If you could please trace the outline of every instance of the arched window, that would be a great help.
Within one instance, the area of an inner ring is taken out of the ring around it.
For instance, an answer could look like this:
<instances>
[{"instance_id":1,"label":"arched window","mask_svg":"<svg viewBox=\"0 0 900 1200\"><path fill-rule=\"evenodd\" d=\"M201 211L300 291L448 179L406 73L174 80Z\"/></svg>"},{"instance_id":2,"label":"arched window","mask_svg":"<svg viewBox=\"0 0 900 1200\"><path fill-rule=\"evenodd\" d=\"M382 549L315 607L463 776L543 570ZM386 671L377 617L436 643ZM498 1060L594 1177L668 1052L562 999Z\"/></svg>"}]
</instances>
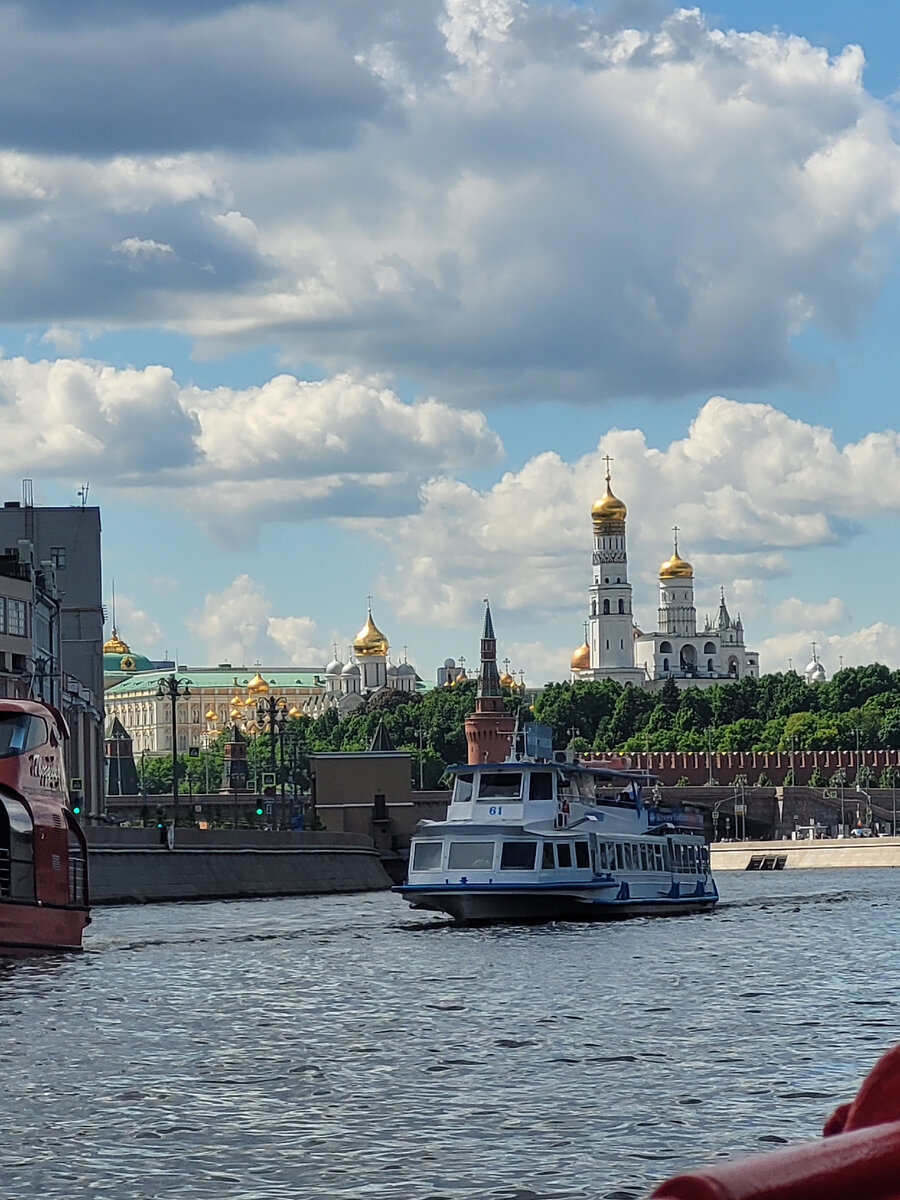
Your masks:
<instances>
[{"instance_id":1,"label":"arched window","mask_svg":"<svg viewBox=\"0 0 900 1200\"><path fill-rule=\"evenodd\" d=\"M668 657L663 659L662 669L664 673L669 673L669 661Z\"/></svg>"},{"instance_id":2,"label":"arched window","mask_svg":"<svg viewBox=\"0 0 900 1200\"><path fill-rule=\"evenodd\" d=\"M618 612L622 615L625 611L625 605L623 599L618 599Z\"/></svg>"},{"instance_id":3,"label":"arched window","mask_svg":"<svg viewBox=\"0 0 900 1200\"><path fill-rule=\"evenodd\" d=\"M660 653L665 654L672 654L672 645L667 641L663 641L660 645Z\"/></svg>"},{"instance_id":4,"label":"arched window","mask_svg":"<svg viewBox=\"0 0 900 1200\"><path fill-rule=\"evenodd\" d=\"M610 603L609 599L604 599L603 604L603 615L610 615Z\"/></svg>"},{"instance_id":5,"label":"arched window","mask_svg":"<svg viewBox=\"0 0 900 1200\"><path fill-rule=\"evenodd\" d=\"M714 669L713 662L713 658L709 658L707 664L707 669L709 674L713 674Z\"/></svg>"},{"instance_id":6,"label":"arched window","mask_svg":"<svg viewBox=\"0 0 900 1200\"><path fill-rule=\"evenodd\" d=\"M704 654L710 655L714 655L716 652L716 647L714 643L708 640L704 647Z\"/></svg>"}]
</instances>

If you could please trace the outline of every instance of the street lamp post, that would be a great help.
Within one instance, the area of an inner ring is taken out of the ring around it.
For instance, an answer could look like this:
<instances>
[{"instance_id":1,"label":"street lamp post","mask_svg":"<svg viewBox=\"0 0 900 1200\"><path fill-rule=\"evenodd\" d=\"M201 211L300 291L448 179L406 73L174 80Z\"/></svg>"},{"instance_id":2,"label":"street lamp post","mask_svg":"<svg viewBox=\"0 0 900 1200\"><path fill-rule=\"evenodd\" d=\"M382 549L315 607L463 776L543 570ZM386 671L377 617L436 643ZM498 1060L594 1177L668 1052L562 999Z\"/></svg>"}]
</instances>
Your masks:
<instances>
[{"instance_id":1,"label":"street lamp post","mask_svg":"<svg viewBox=\"0 0 900 1200\"><path fill-rule=\"evenodd\" d=\"M157 700L168 700L170 704L171 722L172 784L172 802L173 812L172 819L173 827L177 826L178 812L178 775L177 752L177 719L176 704L179 699L190 697L191 693L189 688L187 679L180 679L173 674L158 680Z\"/></svg>"},{"instance_id":2,"label":"street lamp post","mask_svg":"<svg viewBox=\"0 0 900 1200\"><path fill-rule=\"evenodd\" d=\"M260 723L267 722L269 729L269 763L270 773L274 776L276 772L276 737L281 741L282 761L283 766L283 739L284 727L288 718L287 713L287 702L284 698L268 695L257 700L257 712ZM281 821L284 816L284 787L282 782L281 796L282 800Z\"/></svg>"}]
</instances>

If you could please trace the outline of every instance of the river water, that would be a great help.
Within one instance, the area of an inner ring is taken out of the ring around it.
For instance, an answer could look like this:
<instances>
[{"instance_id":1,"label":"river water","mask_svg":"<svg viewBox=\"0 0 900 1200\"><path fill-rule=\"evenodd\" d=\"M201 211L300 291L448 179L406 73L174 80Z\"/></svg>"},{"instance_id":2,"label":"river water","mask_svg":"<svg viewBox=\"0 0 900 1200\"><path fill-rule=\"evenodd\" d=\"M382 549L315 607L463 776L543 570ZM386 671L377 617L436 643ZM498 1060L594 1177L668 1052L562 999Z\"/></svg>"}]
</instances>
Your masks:
<instances>
[{"instance_id":1,"label":"river water","mask_svg":"<svg viewBox=\"0 0 900 1200\"><path fill-rule=\"evenodd\" d=\"M0 1114L0 1192L4 1198L211 1198L225 1200L325 1197L383 1200L549 1200L641 1197L660 1179L689 1165L817 1136L827 1112L851 1095L878 1055L900 1039L900 871L720 873L721 905L715 914L610 924L462 929L414 912L392 894L97 909L82 956L0 963L3 1087Z\"/></svg>"}]
</instances>

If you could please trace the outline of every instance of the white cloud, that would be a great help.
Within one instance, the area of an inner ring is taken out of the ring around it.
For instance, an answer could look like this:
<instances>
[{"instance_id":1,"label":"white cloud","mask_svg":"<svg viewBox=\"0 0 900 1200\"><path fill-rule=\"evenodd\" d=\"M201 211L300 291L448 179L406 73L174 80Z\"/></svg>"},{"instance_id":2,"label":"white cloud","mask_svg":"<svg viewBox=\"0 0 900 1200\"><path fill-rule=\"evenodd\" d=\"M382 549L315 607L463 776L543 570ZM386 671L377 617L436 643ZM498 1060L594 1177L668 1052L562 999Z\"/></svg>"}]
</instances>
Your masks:
<instances>
[{"instance_id":1,"label":"white cloud","mask_svg":"<svg viewBox=\"0 0 900 1200\"><path fill-rule=\"evenodd\" d=\"M162 653L164 634L157 622L128 595L117 594L115 601L116 610L115 621L118 632L132 650L151 658L159 658ZM104 637L110 636L111 624Z\"/></svg>"},{"instance_id":2,"label":"white cloud","mask_svg":"<svg viewBox=\"0 0 900 1200\"><path fill-rule=\"evenodd\" d=\"M81 349L82 337L79 331L59 325L52 325L41 336L41 342L51 345L58 353L70 356L79 354Z\"/></svg>"},{"instance_id":3,"label":"white cloud","mask_svg":"<svg viewBox=\"0 0 900 1200\"><path fill-rule=\"evenodd\" d=\"M210 661L247 665L257 660L271 665L286 662L306 666L322 666L330 656L323 646L317 644L319 637L315 621L305 616L274 617L271 613L271 606L264 588L243 573L221 591L207 593L201 610L187 618L185 624L192 635L206 647Z\"/></svg>"},{"instance_id":4,"label":"white cloud","mask_svg":"<svg viewBox=\"0 0 900 1200\"><path fill-rule=\"evenodd\" d=\"M900 436L892 431L869 433L853 443L838 446L830 430L790 418L767 405L738 403L717 397L703 405L685 437L659 449L649 446L640 430L610 429L594 451L568 463L555 453L541 453L485 490L442 477L424 486L422 511L389 524L371 523L392 554L380 585L402 615L454 624L473 620L479 597L488 593L499 610L537 621L572 612L574 630L579 630L590 572L591 503L603 491L603 454L613 455L613 489L628 505L629 576L636 587L636 620L644 630L655 628L658 564L670 554L672 524L680 526L680 550L695 566L697 610L714 612L722 583L731 610L758 614L766 607L766 581L790 574L790 553L798 548L835 544L852 536L855 527L847 519L900 510ZM847 616L839 600L804 613L799 602L785 602L784 620L833 624Z\"/></svg>"},{"instance_id":5,"label":"white cloud","mask_svg":"<svg viewBox=\"0 0 900 1200\"><path fill-rule=\"evenodd\" d=\"M829 628L842 624L849 619L850 614L843 600L837 597L831 597L827 600L819 602L807 602L795 597L791 597L774 606L773 615L780 624L807 627L813 626Z\"/></svg>"},{"instance_id":6,"label":"white cloud","mask_svg":"<svg viewBox=\"0 0 900 1200\"><path fill-rule=\"evenodd\" d=\"M111 247L113 252L121 253L133 260L170 255L174 255L173 246L150 239L143 239L136 237L129 237L119 241Z\"/></svg>"},{"instance_id":7,"label":"white cloud","mask_svg":"<svg viewBox=\"0 0 900 1200\"><path fill-rule=\"evenodd\" d=\"M549 681L568 680L571 655L576 648L574 641L572 646L548 646L539 641L515 641L506 643L501 639L498 645L499 652L509 659L509 667L518 681L520 677L518 672L523 669L526 685L539 687Z\"/></svg>"},{"instance_id":8,"label":"white cloud","mask_svg":"<svg viewBox=\"0 0 900 1200\"><path fill-rule=\"evenodd\" d=\"M391 6L310 0L298 12L274 3L103 20L103 6L87 5L64 29L0 12L0 27L9 60L23 65L0 85L9 147L0 156L0 268L5 273L0 320L154 324L189 332L206 352L266 341L291 360L414 379L464 403L528 396L598 400L622 393L668 395L765 383L797 374L790 338L809 325L848 335L887 266L882 238L900 213L900 160L888 109L865 92L858 47L832 57L799 37L717 31L696 9L676 11L654 26L591 8L496 0L397 0ZM102 96L128 63L121 110L103 111ZM159 91L170 71L185 87Z\"/></svg>"},{"instance_id":9,"label":"white cloud","mask_svg":"<svg viewBox=\"0 0 900 1200\"><path fill-rule=\"evenodd\" d=\"M418 485L433 475L460 467L484 467L498 460L503 447L481 413L452 408L430 397L408 403L376 381L360 381L345 375L310 383L282 374L262 386L244 389L179 387L167 368L118 369L93 362L66 360L33 363L19 357L0 361L0 411L4 424L5 468L11 477L86 478L110 488L151 490L154 500L163 500L228 536L249 537L264 520L404 513L418 506Z\"/></svg>"},{"instance_id":10,"label":"white cloud","mask_svg":"<svg viewBox=\"0 0 900 1200\"><path fill-rule=\"evenodd\" d=\"M763 673L788 670L789 666L801 673L812 658L812 644L815 643L817 656L822 663L829 678L841 668L880 662L893 669L900 669L900 627L879 621L869 626L843 634L829 633L826 628L812 626L767 638L760 643L760 666Z\"/></svg>"}]
</instances>

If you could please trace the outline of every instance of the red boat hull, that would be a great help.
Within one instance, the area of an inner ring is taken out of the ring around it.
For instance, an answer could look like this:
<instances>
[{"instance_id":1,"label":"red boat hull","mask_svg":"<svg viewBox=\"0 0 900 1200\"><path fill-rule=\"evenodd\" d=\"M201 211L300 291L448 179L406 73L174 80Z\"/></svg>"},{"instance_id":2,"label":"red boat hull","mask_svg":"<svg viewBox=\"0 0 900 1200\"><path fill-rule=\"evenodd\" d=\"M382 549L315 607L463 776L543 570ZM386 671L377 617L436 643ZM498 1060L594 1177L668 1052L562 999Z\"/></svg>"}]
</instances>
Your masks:
<instances>
[{"instance_id":1,"label":"red boat hull","mask_svg":"<svg viewBox=\"0 0 900 1200\"><path fill-rule=\"evenodd\" d=\"M82 934L90 919L87 908L81 908L4 902L0 900L0 954L34 951L80 951L82 947Z\"/></svg>"}]
</instances>

